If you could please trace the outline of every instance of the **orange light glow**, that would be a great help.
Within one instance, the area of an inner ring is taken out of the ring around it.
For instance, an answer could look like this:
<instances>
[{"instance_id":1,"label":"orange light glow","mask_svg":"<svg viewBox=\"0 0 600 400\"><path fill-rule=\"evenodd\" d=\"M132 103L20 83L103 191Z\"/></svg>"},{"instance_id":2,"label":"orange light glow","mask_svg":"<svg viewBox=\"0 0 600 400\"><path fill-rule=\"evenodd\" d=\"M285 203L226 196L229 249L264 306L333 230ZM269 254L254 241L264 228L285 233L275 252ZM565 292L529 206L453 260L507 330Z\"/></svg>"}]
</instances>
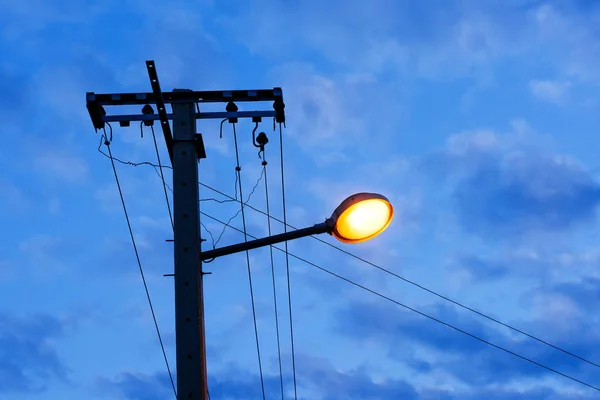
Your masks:
<instances>
[{"instance_id":1,"label":"orange light glow","mask_svg":"<svg viewBox=\"0 0 600 400\"><path fill-rule=\"evenodd\" d=\"M388 200L384 197L379 195L366 193L361 193L350 197L343 202L334 213L335 223L333 234L340 241L348 243L359 243L370 239L378 235L385 230L390 223L393 217L393 208Z\"/></svg>"}]
</instances>

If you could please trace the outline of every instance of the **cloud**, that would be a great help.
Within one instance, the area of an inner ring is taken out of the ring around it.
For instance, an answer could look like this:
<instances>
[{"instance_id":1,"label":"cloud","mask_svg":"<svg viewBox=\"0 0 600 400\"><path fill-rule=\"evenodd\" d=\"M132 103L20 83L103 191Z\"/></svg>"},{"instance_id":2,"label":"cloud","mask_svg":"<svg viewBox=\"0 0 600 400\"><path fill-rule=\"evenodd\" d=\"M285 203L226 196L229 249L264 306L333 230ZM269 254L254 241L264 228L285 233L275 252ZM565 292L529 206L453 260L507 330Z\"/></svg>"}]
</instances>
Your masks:
<instances>
[{"instance_id":1,"label":"cloud","mask_svg":"<svg viewBox=\"0 0 600 400\"><path fill-rule=\"evenodd\" d=\"M598 64L600 48L597 43L597 33L593 27L600 13L600 9L590 1L583 0L570 2L560 2L556 4L544 4L537 6L533 15L537 30L537 36L548 43L554 44L548 53L558 58L558 64L562 66L567 76L572 76L578 79L598 84L600 77L598 70Z\"/></svg>"},{"instance_id":2,"label":"cloud","mask_svg":"<svg viewBox=\"0 0 600 400\"><path fill-rule=\"evenodd\" d=\"M0 206L5 209L9 209L16 213L22 214L30 211L34 204L26 195L22 189L18 187L15 183L2 179L0 182L0 190L3 194L0 198Z\"/></svg>"},{"instance_id":3,"label":"cloud","mask_svg":"<svg viewBox=\"0 0 600 400\"><path fill-rule=\"evenodd\" d=\"M24 317L18 317L0 313L0 394L10 394L42 391L51 380L67 380L67 368L62 362L52 344L52 340L63 336L63 326L61 322L53 317L41 315Z\"/></svg>"},{"instance_id":4,"label":"cloud","mask_svg":"<svg viewBox=\"0 0 600 400\"><path fill-rule=\"evenodd\" d=\"M447 386L436 384L422 386L414 379L378 379L365 368L350 370L337 369L324 358L309 356L299 356L298 361L298 399L331 400L386 399L427 400L456 400L460 399L477 400L484 398L495 400L523 399L532 400L562 399L585 400L594 398L589 391L552 385L544 386L545 382L533 382L529 384L500 386L496 385L473 387ZM124 373L115 378L101 380L98 386L102 392L118 396L124 400L151 400L168 397L171 390L168 378L164 372L147 375ZM229 400L256 398L262 397L259 374L241 370L234 365L229 365L229 371L209 375L209 389L211 397ZM281 396L279 376L274 375L264 375L266 398L276 398ZM284 399L289 400L294 399L293 384L290 376L286 375L284 379Z\"/></svg>"},{"instance_id":5,"label":"cloud","mask_svg":"<svg viewBox=\"0 0 600 400\"><path fill-rule=\"evenodd\" d=\"M168 375L163 373L158 373L151 376L127 372L121 374L114 378L106 379L101 379L97 384L98 389L102 392L112 395L118 395L122 398L130 400L162 400L173 396L170 380Z\"/></svg>"},{"instance_id":6,"label":"cloud","mask_svg":"<svg viewBox=\"0 0 600 400\"><path fill-rule=\"evenodd\" d=\"M443 150L423 157L413 163L417 171L436 181L442 193L447 193L453 199L458 223L466 231L484 237L520 237L533 232L563 232L575 227L580 227L595 221L597 206L600 202L600 185L588 171L573 158L553 152L549 147L537 144L545 141L544 137L534 133L526 126L515 125L515 132L506 134L483 130L451 136Z\"/></svg>"},{"instance_id":7,"label":"cloud","mask_svg":"<svg viewBox=\"0 0 600 400\"><path fill-rule=\"evenodd\" d=\"M471 68L517 46L507 46L510 39L523 30L522 17L510 15L506 7L481 7L475 2L445 2L432 10L411 2L382 0L374 2L366 11L358 1L343 2L335 1L326 3L314 1L294 5L264 1L259 6L243 7L237 16L224 19L226 23L245 26L252 21L258 27L240 38L253 52L289 60L291 56L299 57L316 52L318 56L338 67L364 73L384 74L389 73L397 74L409 71L430 77L458 73L472 72ZM286 37L283 41L271 41L273 36Z\"/></svg>"},{"instance_id":8,"label":"cloud","mask_svg":"<svg viewBox=\"0 0 600 400\"><path fill-rule=\"evenodd\" d=\"M410 400L420 398L415 390L407 381L395 380L377 384L365 369L345 372L337 370L324 359L312 357L298 357L298 398L303 400L308 399L320 399L324 400L378 398L394 399L399 398ZM150 376L125 373L113 379L101 379L99 386L105 392L121 395L126 400L151 400L168 397L170 390L170 383L166 374L160 372ZM263 397L259 375L238 368L234 365L230 365L227 372L216 374L209 376L209 389L211 397L230 400L256 398ZM264 381L266 398L281 397L280 376L264 374ZM294 399L292 376L286 375L284 379L284 387L285 399Z\"/></svg>"},{"instance_id":9,"label":"cloud","mask_svg":"<svg viewBox=\"0 0 600 400\"><path fill-rule=\"evenodd\" d=\"M287 119L291 127L286 131L304 150L319 150L324 153L321 158L321 162L347 161L347 154L343 151L364 136L367 129L364 116L364 98L355 95L360 91L361 83L353 82L350 77L343 76L330 77L316 69L314 65L305 63L289 63L274 69L272 73L285 89Z\"/></svg>"},{"instance_id":10,"label":"cloud","mask_svg":"<svg viewBox=\"0 0 600 400\"><path fill-rule=\"evenodd\" d=\"M595 310L595 306L600 300L600 278L584 277L578 282L568 282L557 284L553 289L553 291L560 295L565 296L574 303L575 308L584 314L590 313Z\"/></svg>"},{"instance_id":11,"label":"cloud","mask_svg":"<svg viewBox=\"0 0 600 400\"><path fill-rule=\"evenodd\" d=\"M461 250L451 263L454 272L466 272L469 280L470 284L493 283L503 279L534 280L538 283L542 282L546 285L563 284L571 284L585 279L591 286L600 276L598 272L599 256L592 243L580 244L578 239L576 243L569 242L561 243L557 241L532 243L524 242L512 244L509 248L494 248L494 246L486 246L481 249L467 249Z\"/></svg>"},{"instance_id":12,"label":"cloud","mask_svg":"<svg viewBox=\"0 0 600 400\"><path fill-rule=\"evenodd\" d=\"M473 255L469 256L465 256L461 257L456 261L459 266L459 270L467 270L470 278L477 280L493 280L505 277L511 272L510 266L511 266L510 260L506 260L506 262L493 259L488 259L478 256Z\"/></svg>"},{"instance_id":13,"label":"cloud","mask_svg":"<svg viewBox=\"0 0 600 400\"><path fill-rule=\"evenodd\" d=\"M529 83L529 88L533 95L537 98L541 100L546 101L553 103L559 104L563 103L566 99L568 94L568 90L570 85L569 83L553 81L544 80L540 81L538 80L534 80Z\"/></svg>"},{"instance_id":14,"label":"cloud","mask_svg":"<svg viewBox=\"0 0 600 400\"><path fill-rule=\"evenodd\" d=\"M99 391L107 394L116 395L123 399L132 400L156 400L163 399L173 396L171 384L168 374L161 372L149 375L126 372L112 378L102 378L96 383ZM245 399L262 397L262 392L259 377L256 375L231 366L231 371L227 374L209 378L209 391L212 398L227 399ZM269 375L265 376L265 391L269 399L281 395L279 377ZM286 385L290 383L286 377Z\"/></svg>"},{"instance_id":15,"label":"cloud","mask_svg":"<svg viewBox=\"0 0 600 400\"><path fill-rule=\"evenodd\" d=\"M481 394L488 393L493 386L497 394L506 393L515 392L515 383L523 392L528 382L536 382L529 393L547 393L548 398L581 389L535 365L482 343L478 343L472 338L408 311L403 311L392 305L361 302L356 301L340 309L336 317L337 333L351 338L360 346L366 342L376 343L387 351L391 358L415 370L431 376L448 375L457 379L456 387L466 384L469 392ZM456 312L442 305L427 308L419 307L429 314L502 347L590 383L594 383L595 370L576 359L569 357L546 346L520 337L510 338L499 328ZM586 319L578 319L569 329L560 331L561 335L553 340L555 344L592 359L598 355L597 350L590 354L588 350L600 341L600 336L593 332L586 334L581 333L590 328ZM543 333L545 325L539 321L531 324ZM575 339L574 331L579 331L579 338ZM591 393L587 390L581 397ZM579 340L585 344L578 345Z\"/></svg>"},{"instance_id":16,"label":"cloud","mask_svg":"<svg viewBox=\"0 0 600 400\"><path fill-rule=\"evenodd\" d=\"M472 0L439 2L434 9L409 1L377 0L366 11L360 1L311 1L295 4L285 1L262 0L249 5L242 2L232 11L224 12L219 21L221 25L233 28L238 38L252 53L262 55L272 61L288 62L311 57L328 66L382 78L392 76L396 78L410 76L436 80L464 76L487 79L500 70L494 65L497 60L536 57L549 63L565 74L592 81L597 77L598 51L595 38L594 21L599 14L597 7L583 7L583 2L558 2L551 4L533 1L492 1L484 3ZM273 42L273 36L281 39Z\"/></svg>"},{"instance_id":17,"label":"cloud","mask_svg":"<svg viewBox=\"0 0 600 400\"><path fill-rule=\"evenodd\" d=\"M586 171L568 160L543 156L520 153L506 156L499 160L489 159L459 183L454 192L454 197L458 206L458 216L463 226L469 231L481 234L491 233L517 234L525 231L564 230L594 219L596 207L600 201L600 185L594 181Z\"/></svg>"},{"instance_id":18,"label":"cloud","mask_svg":"<svg viewBox=\"0 0 600 400\"><path fill-rule=\"evenodd\" d=\"M46 180L52 180L65 181L69 183L80 183L86 181L88 170L88 165L83 159L77 156L54 151L47 149L44 153L35 157L34 162L35 168Z\"/></svg>"}]
</instances>

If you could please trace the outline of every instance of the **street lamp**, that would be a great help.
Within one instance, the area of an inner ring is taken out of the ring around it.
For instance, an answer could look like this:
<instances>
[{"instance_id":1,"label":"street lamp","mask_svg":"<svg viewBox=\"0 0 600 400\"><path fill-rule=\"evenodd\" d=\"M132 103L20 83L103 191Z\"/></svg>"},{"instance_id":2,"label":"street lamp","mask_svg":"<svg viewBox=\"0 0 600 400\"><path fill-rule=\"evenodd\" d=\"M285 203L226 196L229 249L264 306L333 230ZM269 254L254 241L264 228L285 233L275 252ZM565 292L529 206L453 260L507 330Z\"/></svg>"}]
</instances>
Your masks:
<instances>
[{"instance_id":1,"label":"street lamp","mask_svg":"<svg viewBox=\"0 0 600 400\"><path fill-rule=\"evenodd\" d=\"M202 261L211 260L218 257L274 244L313 235L327 233L332 235L341 242L353 244L370 240L385 230L392 220L394 212L391 204L387 198L379 194L371 193L358 193L347 198L335 209L330 218L323 222L310 227L228 246L212 250L201 252L200 257Z\"/></svg>"}]
</instances>

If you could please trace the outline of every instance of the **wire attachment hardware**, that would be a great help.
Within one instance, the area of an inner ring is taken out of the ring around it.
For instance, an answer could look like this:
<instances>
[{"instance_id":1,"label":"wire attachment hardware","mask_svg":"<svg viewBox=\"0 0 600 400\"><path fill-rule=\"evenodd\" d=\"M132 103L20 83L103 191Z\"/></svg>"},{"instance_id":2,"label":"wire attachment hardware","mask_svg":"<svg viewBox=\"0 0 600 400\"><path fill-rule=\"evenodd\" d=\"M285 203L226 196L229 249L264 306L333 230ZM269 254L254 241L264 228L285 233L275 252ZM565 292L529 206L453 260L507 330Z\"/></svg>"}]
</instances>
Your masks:
<instances>
[{"instance_id":1,"label":"wire attachment hardware","mask_svg":"<svg viewBox=\"0 0 600 400\"><path fill-rule=\"evenodd\" d=\"M258 121L253 119L255 122L255 126L252 132L252 136L253 144L256 147L260 149L258 154L259 158L263 158L260 155L264 153L264 149L265 145L269 142L268 138L265 133L261 131L258 135L259 136L256 136L256 132L258 128L259 123Z\"/></svg>"},{"instance_id":2,"label":"wire attachment hardware","mask_svg":"<svg viewBox=\"0 0 600 400\"><path fill-rule=\"evenodd\" d=\"M147 104L143 106L142 110L142 114L145 115L152 115L154 114L154 110L150 104ZM154 122L154 120L144 120L143 123L146 126L153 126Z\"/></svg>"},{"instance_id":3,"label":"wire attachment hardware","mask_svg":"<svg viewBox=\"0 0 600 400\"><path fill-rule=\"evenodd\" d=\"M238 107L233 101L229 101L226 107L226 111L230 113L234 113L238 111ZM231 117L233 118L228 118L228 121L231 123L236 123L238 122L238 118L236 117Z\"/></svg>"}]
</instances>

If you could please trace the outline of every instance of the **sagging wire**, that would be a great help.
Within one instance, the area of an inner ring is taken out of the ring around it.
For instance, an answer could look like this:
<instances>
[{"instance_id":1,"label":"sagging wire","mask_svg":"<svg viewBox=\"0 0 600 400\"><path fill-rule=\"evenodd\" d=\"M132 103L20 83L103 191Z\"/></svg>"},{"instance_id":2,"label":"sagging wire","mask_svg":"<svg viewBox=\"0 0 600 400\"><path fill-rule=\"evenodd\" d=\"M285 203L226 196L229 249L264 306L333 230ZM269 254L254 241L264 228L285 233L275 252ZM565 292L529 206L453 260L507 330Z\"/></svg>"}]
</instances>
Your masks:
<instances>
[{"instance_id":1,"label":"sagging wire","mask_svg":"<svg viewBox=\"0 0 600 400\"><path fill-rule=\"evenodd\" d=\"M121 202L124 213L137 262L148 302L159 341L164 359L168 372L175 397L177 399L177 393L174 381L166 353L165 347L162 338L148 287L142 265L131 223L127 209L121 185L119 180L114 158L112 156L112 151L110 145L112 141L112 126L108 123L105 124L111 129L108 137L104 127L99 150L102 144L102 143L107 146L108 154L103 153L110 159ZM110 135L110 141L108 138Z\"/></svg>"},{"instance_id":2,"label":"sagging wire","mask_svg":"<svg viewBox=\"0 0 600 400\"><path fill-rule=\"evenodd\" d=\"M290 334L293 375L294 391L294 399L297 400L297 383L296 372L295 349L294 339L293 320L292 305L291 286L290 273L289 258L288 243L286 240L284 244L286 264L286 272L288 296L289 318ZM286 206L285 185L284 162L283 141L282 124L279 122L280 161L282 198L283 222L284 232L287 232L287 217Z\"/></svg>"},{"instance_id":3,"label":"sagging wire","mask_svg":"<svg viewBox=\"0 0 600 400\"><path fill-rule=\"evenodd\" d=\"M436 322L455 331L470 337L482 343L528 362L553 373L597 391L600 391L600 388L543 364L514 351L493 343L479 336L457 327L440 319L409 306L379 292L351 280L295 254L289 253L285 250L277 246L273 246L276 250L288 254L292 257L313 267L332 276L342 280L354 286L379 297L405 309L413 312L432 321ZM225 222L201 211L201 215L209 218L218 223L224 224ZM232 226L229 227L243 234L242 230ZM257 237L247 234L250 238L257 239Z\"/></svg>"},{"instance_id":4,"label":"sagging wire","mask_svg":"<svg viewBox=\"0 0 600 400\"><path fill-rule=\"evenodd\" d=\"M163 171L159 150L153 125L150 125L152 135L159 168L157 169L160 173L160 177L162 182L164 194L166 202L170 220L173 229L174 231L174 221L170 203L169 198L167 191L167 187L166 182ZM142 130L143 133L143 127Z\"/></svg>"},{"instance_id":5,"label":"sagging wire","mask_svg":"<svg viewBox=\"0 0 600 400\"><path fill-rule=\"evenodd\" d=\"M238 202L238 176L236 171L235 173L234 190L234 194L233 198L222 200L217 199L213 197L209 198L204 198L200 199L200 202L211 201L222 204L233 202Z\"/></svg>"},{"instance_id":6,"label":"sagging wire","mask_svg":"<svg viewBox=\"0 0 600 400\"><path fill-rule=\"evenodd\" d=\"M379 265L375 264L340 247L326 241L315 236L311 236L312 239L316 240L357 260L365 263L385 273L405 282L425 291L439 298L505 327L552 348L595 367L600 368L600 364L590 360L537 337L520 329L494 318L488 315L430 289L416 282L395 273ZM98 151L106 157L122 164L136 167L143 165L148 165L153 167L160 178L157 165L150 162L137 162L124 161L114 156L110 156L101 150L102 140L98 147ZM209 200L220 202L229 202L238 201L238 199L204 183L198 183L202 186L227 198L229 200L220 201L216 199L203 199L200 201ZM245 205L253 210L267 216L266 212L259 209L246 202ZM279 223L283 223L282 219L272 216L270 218ZM172 169L172 166L163 165L162 168L168 169ZM293 229L299 229L289 224L286 226ZM167 183L167 187L172 193L172 190ZM223 223L224 227L229 227Z\"/></svg>"},{"instance_id":7,"label":"sagging wire","mask_svg":"<svg viewBox=\"0 0 600 400\"><path fill-rule=\"evenodd\" d=\"M246 249L246 258L250 292L254 327L259 369L262 394L263 400L266 400L264 381L260 348L255 304L251 270L250 264L249 251ZM242 221L244 238L244 242L248 242L248 235L247 231L244 207L241 177L241 170L239 156L239 152L237 140L236 125L237 124L233 123L233 130L236 159L236 165L235 169L238 175L238 182L240 197L240 209L242 217Z\"/></svg>"},{"instance_id":8,"label":"sagging wire","mask_svg":"<svg viewBox=\"0 0 600 400\"><path fill-rule=\"evenodd\" d=\"M143 161L145 162L137 162L125 161L118 158L110 155L104 152L101 147L104 143L104 135L101 140L97 149L99 153L103 155L107 158L124 165L134 166L135 167L143 165L148 165L158 169L158 165L151 162ZM168 166L162 166L162 168L171 169L173 167ZM109 133L112 128L109 127ZM113 140L109 140L110 143Z\"/></svg>"},{"instance_id":9,"label":"sagging wire","mask_svg":"<svg viewBox=\"0 0 600 400\"><path fill-rule=\"evenodd\" d=\"M264 176L264 172L261 171L261 173L254 186L247 198L243 205L245 205L249 202L252 196L255 192ZM227 227L228 226L224 225L222 230L215 243L214 242L213 250L222 238ZM240 196L240 200L236 197L226 201L222 201L216 200L215 201L222 203L234 201L239 202L244 201ZM230 222L234 220L242 212L241 207L228 221ZM238 176L237 178L238 171L236 171L236 184L242 185L240 181ZM206 260L205 263L213 261L211 260ZM212 200L210 199L202 199L205 200ZM237 195L237 190L236 193Z\"/></svg>"},{"instance_id":10,"label":"sagging wire","mask_svg":"<svg viewBox=\"0 0 600 400\"><path fill-rule=\"evenodd\" d=\"M174 232L174 220L172 211L167 190L167 186L163 170L160 154L154 129L154 120L149 120L147 121L140 121L140 135L142 139L144 136L144 131L143 126L145 125L149 127L151 131L156 155L158 164L158 170L162 183L163 190L165 198L171 224L173 230ZM155 114L151 104L147 104L142 107L142 114L147 115Z\"/></svg>"},{"instance_id":11,"label":"sagging wire","mask_svg":"<svg viewBox=\"0 0 600 400\"><path fill-rule=\"evenodd\" d=\"M215 242L214 237L212 233L201 220L200 224L202 228L206 231L211 238L211 241L213 249L215 248ZM165 182L167 181L163 181L164 184L166 188L169 192L173 193L173 189ZM161 175L157 166L156 165L154 169L157 174L160 179ZM235 201L233 200L227 200L230 201ZM211 199L206 199L209 200Z\"/></svg>"},{"instance_id":12,"label":"sagging wire","mask_svg":"<svg viewBox=\"0 0 600 400\"><path fill-rule=\"evenodd\" d=\"M424 286L418 283L370 261L331 243L328 242L316 236L311 236L311 238L340 252L379 270L391 276L431 294L458 307L462 308L488 320L511 330L554 349L595 367L600 369L600 364L585 358L572 352L553 344L513 326L492 317L486 314ZM201 182L201 186L232 200L232 196L218 190ZM246 204L247 207L261 214L267 216L266 212L255 207L250 204ZM280 223L284 222L280 219L271 215L271 219ZM300 229L292 225L288 224L287 226L292 229ZM291 254L292 258L295 255Z\"/></svg>"},{"instance_id":13,"label":"sagging wire","mask_svg":"<svg viewBox=\"0 0 600 400\"><path fill-rule=\"evenodd\" d=\"M269 195L268 183L267 164L265 152L265 146L268 142L268 138L264 132L259 133L258 137L254 137L259 124L257 121L255 127L252 132L253 143L255 147L260 148L258 153L263 168L266 208L268 227L268 236L272 236L272 232ZM269 246L272 278L273 298L275 319L278 359L280 378L281 398L284 400L284 394L283 373L281 351L281 345L279 324L276 285L273 249L272 245Z\"/></svg>"}]
</instances>

